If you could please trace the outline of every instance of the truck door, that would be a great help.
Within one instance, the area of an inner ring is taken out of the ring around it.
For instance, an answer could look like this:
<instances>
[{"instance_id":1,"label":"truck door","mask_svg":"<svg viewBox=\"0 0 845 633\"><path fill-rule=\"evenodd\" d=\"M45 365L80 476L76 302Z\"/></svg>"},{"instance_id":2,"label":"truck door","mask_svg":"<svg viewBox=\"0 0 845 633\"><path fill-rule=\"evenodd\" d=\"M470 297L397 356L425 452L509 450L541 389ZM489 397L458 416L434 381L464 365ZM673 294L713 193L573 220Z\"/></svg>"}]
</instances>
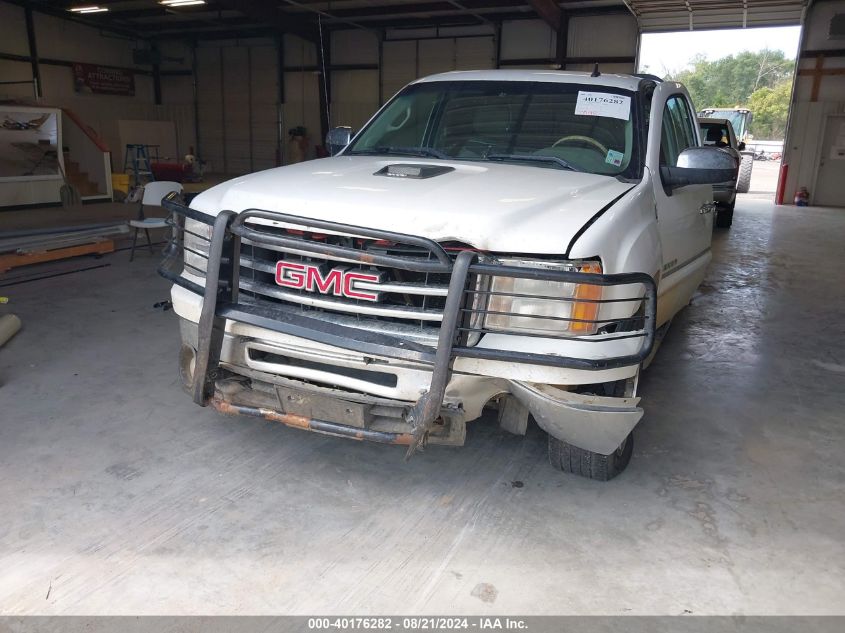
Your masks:
<instances>
[{"instance_id":1,"label":"truck door","mask_svg":"<svg viewBox=\"0 0 845 633\"><path fill-rule=\"evenodd\" d=\"M652 177L663 260L659 283L658 323L664 322L687 304L695 289L703 279L710 256L713 216L713 194L711 185L689 185L671 190L663 185L660 166L676 166L679 154L686 148L700 145L699 130L688 98L679 84L668 82L659 86L652 101L652 124L649 134L649 150L647 162Z\"/></svg>"}]
</instances>

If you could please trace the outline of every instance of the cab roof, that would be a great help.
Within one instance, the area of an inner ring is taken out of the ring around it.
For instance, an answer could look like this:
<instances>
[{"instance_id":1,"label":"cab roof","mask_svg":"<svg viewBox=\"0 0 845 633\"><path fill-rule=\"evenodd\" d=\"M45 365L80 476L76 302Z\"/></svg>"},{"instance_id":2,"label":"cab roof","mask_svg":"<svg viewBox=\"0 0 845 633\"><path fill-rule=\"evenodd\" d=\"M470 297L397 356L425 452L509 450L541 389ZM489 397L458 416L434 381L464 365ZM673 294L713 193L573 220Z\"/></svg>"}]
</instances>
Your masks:
<instances>
[{"instance_id":1,"label":"cab roof","mask_svg":"<svg viewBox=\"0 0 845 633\"><path fill-rule=\"evenodd\" d=\"M587 72L547 70L517 70L502 69L492 70L453 71L432 75L419 79L411 83L420 83L444 81L496 81L570 83L593 85L597 87L610 87L633 91L638 89L642 78L630 75L612 74L602 74L596 77Z\"/></svg>"}]
</instances>

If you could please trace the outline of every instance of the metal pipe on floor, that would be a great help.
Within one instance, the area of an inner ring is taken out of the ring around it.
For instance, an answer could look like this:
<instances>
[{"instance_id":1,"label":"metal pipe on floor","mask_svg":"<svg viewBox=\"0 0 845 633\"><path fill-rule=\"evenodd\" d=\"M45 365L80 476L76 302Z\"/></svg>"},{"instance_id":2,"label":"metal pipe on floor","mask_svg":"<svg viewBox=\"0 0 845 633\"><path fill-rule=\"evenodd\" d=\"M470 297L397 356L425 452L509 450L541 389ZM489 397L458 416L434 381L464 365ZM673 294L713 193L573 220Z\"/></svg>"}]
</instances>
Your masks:
<instances>
[{"instance_id":1,"label":"metal pipe on floor","mask_svg":"<svg viewBox=\"0 0 845 633\"><path fill-rule=\"evenodd\" d=\"M8 314L0 317L0 346L4 345L9 340L21 329L21 319L16 315L12 314Z\"/></svg>"}]
</instances>

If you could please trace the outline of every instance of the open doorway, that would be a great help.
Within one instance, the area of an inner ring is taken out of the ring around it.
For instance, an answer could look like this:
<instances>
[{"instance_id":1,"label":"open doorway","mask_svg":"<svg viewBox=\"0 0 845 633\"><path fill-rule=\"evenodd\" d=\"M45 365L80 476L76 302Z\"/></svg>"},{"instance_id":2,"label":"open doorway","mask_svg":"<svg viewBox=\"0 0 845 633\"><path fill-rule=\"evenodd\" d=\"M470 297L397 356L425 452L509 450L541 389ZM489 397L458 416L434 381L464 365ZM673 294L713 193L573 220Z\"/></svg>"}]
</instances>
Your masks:
<instances>
[{"instance_id":1,"label":"open doorway","mask_svg":"<svg viewBox=\"0 0 845 633\"><path fill-rule=\"evenodd\" d=\"M641 36L638 72L654 74L664 79L680 81L687 87L697 110L705 116L730 120L737 137L746 143L745 168L750 171L750 181L743 196L772 200L777 186L791 99L795 63L800 37L800 26L713 30L661 33L646 33Z\"/></svg>"}]
</instances>

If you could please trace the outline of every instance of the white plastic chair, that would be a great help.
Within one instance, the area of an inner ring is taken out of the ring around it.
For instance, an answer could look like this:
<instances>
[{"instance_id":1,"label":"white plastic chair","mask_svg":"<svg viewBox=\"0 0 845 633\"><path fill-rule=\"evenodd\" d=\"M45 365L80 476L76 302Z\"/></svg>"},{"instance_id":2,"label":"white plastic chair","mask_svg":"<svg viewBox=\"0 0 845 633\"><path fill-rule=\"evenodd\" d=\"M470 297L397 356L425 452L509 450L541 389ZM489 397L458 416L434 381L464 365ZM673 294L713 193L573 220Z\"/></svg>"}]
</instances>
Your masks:
<instances>
[{"instance_id":1,"label":"white plastic chair","mask_svg":"<svg viewBox=\"0 0 845 633\"><path fill-rule=\"evenodd\" d=\"M169 181L153 181L145 184L142 201L139 206L138 219L129 221L129 226L134 228L130 258L133 262L136 245L139 230L144 229L151 255L153 251L149 230L169 227L166 218L146 218L144 214L144 206L153 206L161 208L161 200L171 192L181 193L183 188L180 183Z\"/></svg>"}]
</instances>

